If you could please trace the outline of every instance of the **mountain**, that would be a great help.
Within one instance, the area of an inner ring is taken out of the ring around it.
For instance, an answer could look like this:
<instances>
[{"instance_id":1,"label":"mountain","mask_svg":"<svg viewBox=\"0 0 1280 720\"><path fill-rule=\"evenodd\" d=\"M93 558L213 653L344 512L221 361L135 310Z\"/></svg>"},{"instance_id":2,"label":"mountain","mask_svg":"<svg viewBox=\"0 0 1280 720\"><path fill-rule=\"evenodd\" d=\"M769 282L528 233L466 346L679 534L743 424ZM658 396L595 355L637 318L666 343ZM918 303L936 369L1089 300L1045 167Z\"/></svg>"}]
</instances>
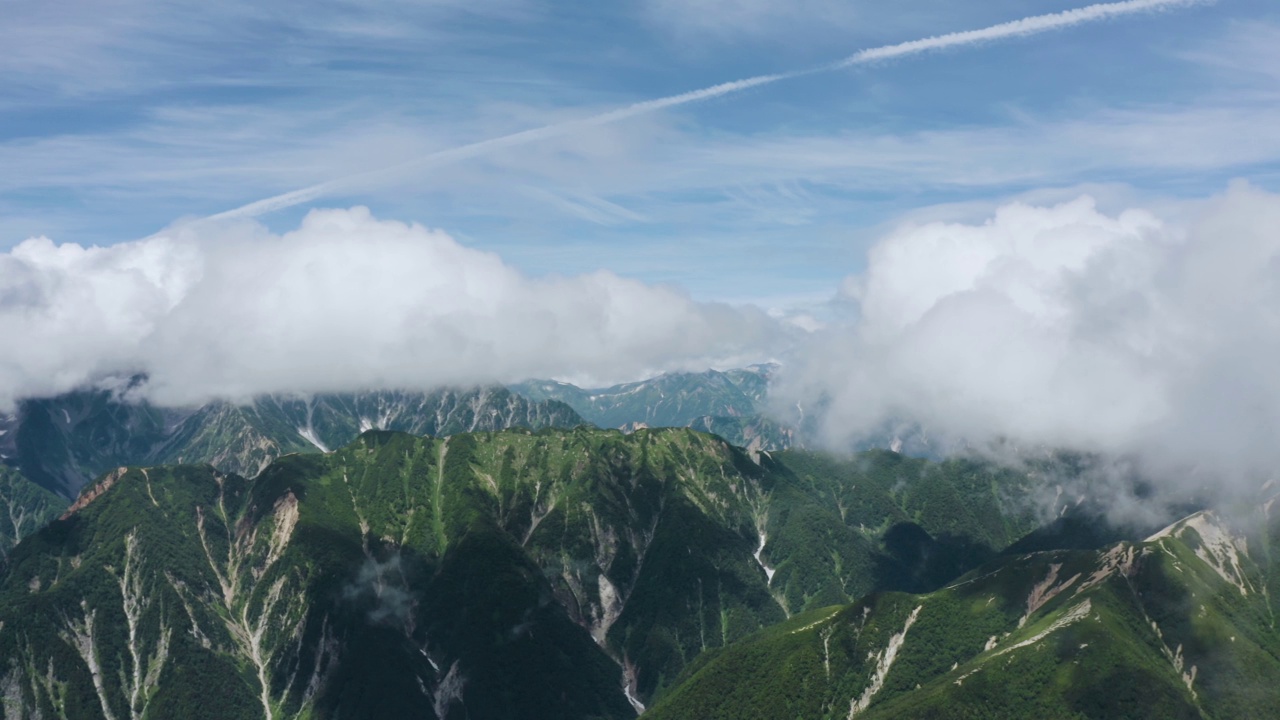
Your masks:
<instances>
[{"instance_id":1,"label":"mountain","mask_svg":"<svg viewBox=\"0 0 1280 720\"><path fill-rule=\"evenodd\" d=\"M371 429L401 431L417 435L445 436L463 432L512 428L576 427L586 422L565 404L553 400L532 402L501 387L464 390L444 389L427 392L377 392L319 395L312 398L262 396L246 407L219 402L205 406L179 426L170 440L148 461L162 463L210 463L222 471L254 476L276 458L290 452L323 452L347 444L363 432Z\"/></svg>"},{"instance_id":2,"label":"mountain","mask_svg":"<svg viewBox=\"0 0 1280 720\"><path fill-rule=\"evenodd\" d=\"M65 500L34 483L12 468L0 464L0 558L5 557L10 548L54 519L67 507Z\"/></svg>"},{"instance_id":3,"label":"mountain","mask_svg":"<svg viewBox=\"0 0 1280 720\"><path fill-rule=\"evenodd\" d=\"M757 366L758 370L745 370L726 373L713 370L699 373L669 373L648 380L595 389L583 389L570 384L552 381L531 381L511 386L512 390L528 398L540 400L554 399L568 404L587 420L601 427L618 428L629 423L646 425L650 427L683 427L703 416L745 417L756 414L766 388L768 366Z\"/></svg>"},{"instance_id":4,"label":"mountain","mask_svg":"<svg viewBox=\"0 0 1280 720\"><path fill-rule=\"evenodd\" d=\"M125 402L109 390L80 391L53 398L24 401L17 416L9 419L0 430L0 454L36 483L65 497L73 497L88 480L119 466L183 463L210 463L223 472L254 476L279 455L296 452L317 452L344 445L367 429L389 429L421 434L447 435L459 432L524 427L535 429L552 426L572 427L585 422L570 407L555 401L531 402L501 387L463 390L445 389L427 392L377 392L319 395L312 397L261 396L244 405L216 402L196 408L159 408L144 402Z\"/></svg>"},{"instance_id":5,"label":"mountain","mask_svg":"<svg viewBox=\"0 0 1280 720\"><path fill-rule=\"evenodd\" d=\"M713 370L697 373L670 373L646 380L604 388L584 389L568 383L545 380L533 380L511 386L512 391L531 399L560 401L570 406L584 418L600 427L631 430L646 427L691 427L722 435L733 444L768 450L788 449L797 443L793 428L764 417L769 381L778 366L766 364L722 372Z\"/></svg>"},{"instance_id":6,"label":"mountain","mask_svg":"<svg viewBox=\"0 0 1280 720\"><path fill-rule=\"evenodd\" d=\"M184 411L159 409L146 404L121 402L112 391L94 390L69 393L53 398L27 400L22 403L17 414L9 420L7 431L0 439L0 450L7 462L19 468L26 477L47 489L66 497L73 497L87 480L119 465L146 462L185 415Z\"/></svg>"},{"instance_id":7,"label":"mountain","mask_svg":"<svg viewBox=\"0 0 1280 720\"><path fill-rule=\"evenodd\" d=\"M1272 498L1253 516L1233 522L1214 512L1198 512L1139 542L1121 542L1097 551L1049 551L1005 557L940 590L925 594L879 593L847 606L816 610L700 658L646 718L868 718L1221 718L1274 717L1280 672L1280 638L1275 619L1280 570L1272 551L1280 537L1280 519L1271 516Z\"/></svg>"},{"instance_id":8,"label":"mountain","mask_svg":"<svg viewBox=\"0 0 1280 720\"><path fill-rule=\"evenodd\" d=\"M686 429L619 431L582 428L463 433L441 438L371 430L334 453L283 456L251 480L204 466L117 468L87 488L65 516L16 546L0 587L0 686L6 717L361 718L623 718L683 691L676 684L709 654L787 620L872 593L928 592L987 561L1036 525L1024 500L1035 492L1034 478L972 461L933 463L875 451L844 462L802 452L748 454L714 436Z\"/></svg>"},{"instance_id":9,"label":"mountain","mask_svg":"<svg viewBox=\"0 0 1280 720\"><path fill-rule=\"evenodd\" d=\"M796 430L788 425L773 420L763 415L755 415L746 417L718 416L702 416L694 419L686 426L693 429L718 435L725 438L734 444L755 451L783 450L799 446ZM630 430L635 426L624 426L623 430Z\"/></svg>"}]
</instances>

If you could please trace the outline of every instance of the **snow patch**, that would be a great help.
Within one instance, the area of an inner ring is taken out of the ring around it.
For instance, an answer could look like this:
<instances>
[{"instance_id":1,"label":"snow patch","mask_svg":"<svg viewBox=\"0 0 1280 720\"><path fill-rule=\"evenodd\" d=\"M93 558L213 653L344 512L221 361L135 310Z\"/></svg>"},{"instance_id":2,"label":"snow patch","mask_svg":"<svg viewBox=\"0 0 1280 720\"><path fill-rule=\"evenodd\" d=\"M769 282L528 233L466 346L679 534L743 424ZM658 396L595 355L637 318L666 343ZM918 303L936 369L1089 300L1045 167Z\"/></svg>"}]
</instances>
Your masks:
<instances>
[{"instance_id":1,"label":"snow patch","mask_svg":"<svg viewBox=\"0 0 1280 720\"><path fill-rule=\"evenodd\" d=\"M299 434L323 452L326 453L331 452L320 440L314 429L313 423L314 405L308 402L306 424L304 427L298 427L297 430Z\"/></svg>"},{"instance_id":2,"label":"snow patch","mask_svg":"<svg viewBox=\"0 0 1280 720\"><path fill-rule=\"evenodd\" d=\"M305 439L316 447L322 452L326 453L331 452L320 440L311 426L297 428L297 432Z\"/></svg>"},{"instance_id":3,"label":"snow patch","mask_svg":"<svg viewBox=\"0 0 1280 720\"><path fill-rule=\"evenodd\" d=\"M776 570L768 565L762 558L762 553L767 542L767 533L762 529L758 531L759 539L759 545L752 555L758 564L764 571L767 577L767 584L771 584L774 575Z\"/></svg>"},{"instance_id":4,"label":"snow patch","mask_svg":"<svg viewBox=\"0 0 1280 720\"><path fill-rule=\"evenodd\" d=\"M622 681L622 688L626 699L638 715L642 715L645 710L645 706L636 696L636 691L638 679L638 672L636 667L626 659L622 663L623 674Z\"/></svg>"}]
</instances>

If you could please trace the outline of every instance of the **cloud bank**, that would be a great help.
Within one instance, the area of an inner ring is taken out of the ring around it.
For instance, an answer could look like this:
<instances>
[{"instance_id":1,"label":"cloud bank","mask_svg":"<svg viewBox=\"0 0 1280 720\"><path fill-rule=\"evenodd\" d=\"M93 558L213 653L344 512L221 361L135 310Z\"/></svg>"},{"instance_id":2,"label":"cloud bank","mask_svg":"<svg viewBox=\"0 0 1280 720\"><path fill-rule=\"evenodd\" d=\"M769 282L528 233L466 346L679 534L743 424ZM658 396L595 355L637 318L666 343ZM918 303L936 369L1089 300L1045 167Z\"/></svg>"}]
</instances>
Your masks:
<instances>
[{"instance_id":1,"label":"cloud bank","mask_svg":"<svg viewBox=\"0 0 1280 720\"><path fill-rule=\"evenodd\" d=\"M364 208L310 212L297 230L278 236L249 221L188 227L140 241L103 248L30 239L0 257L0 333L7 350L0 358L0 409L24 397L52 395L121 374L146 373L148 398L163 404L193 404L213 397L243 399L263 392L315 392L478 383L552 376L615 380L671 370L744 362L769 356L788 333L757 309L695 302L678 289L644 284L603 271L574 277L529 278L495 255L462 246L441 231L376 219Z\"/></svg>"},{"instance_id":2,"label":"cloud bank","mask_svg":"<svg viewBox=\"0 0 1280 720\"><path fill-rule=\"evenodd\" d=\"M918 423L944 442L978 444L997 438L1028 448L1053 447L1141 457L1149 465L1170 471L1204 465L1221 472L1265 480L1274 473L1280 409L1280 196L1237 182L1223 194L1195 206L1190 222L1170 223L1143 209L1104 215L1088 197L1046 208L1011 203L981 225L936 223L902 227L871 249L866 272L847 278L839 295L853 317L840 328L817 334L796 354L777 393L787 402L823 411L820 424L825 441L840 446L894 422Z\"/></svg>"}]
</instances>

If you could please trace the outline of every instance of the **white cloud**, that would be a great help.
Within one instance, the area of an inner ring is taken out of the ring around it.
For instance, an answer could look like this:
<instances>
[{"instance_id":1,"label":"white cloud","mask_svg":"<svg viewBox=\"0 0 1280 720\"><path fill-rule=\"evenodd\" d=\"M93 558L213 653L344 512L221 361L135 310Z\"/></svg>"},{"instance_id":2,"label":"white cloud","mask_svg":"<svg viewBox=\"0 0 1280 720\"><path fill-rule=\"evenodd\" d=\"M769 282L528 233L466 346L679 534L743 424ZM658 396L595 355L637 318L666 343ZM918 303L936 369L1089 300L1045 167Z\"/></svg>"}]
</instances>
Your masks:
<instances>
[{"instance_id":1,"label":"white cloud","mask_svg":"<svg viewBox=\"0 0 1280 720\"><path fill-rule=\"evenodd\" d=\"M1280 375L1274 369L1280 353L1280 197L1239 182L1222 195L1197 205L1197 213L1187 222L1167 222L1142 209L1106 216L1087 198L1048 207L1011 204L980 225L935 223L906 227L885 237L871 252L865 273L847 280L842 292L860 310L853 322L817 335L795 357L781 390L785 400L816 408L819 396L830 400L823 424L827 440L838 444L877 431L889 422L920 422L936 437L980 443L999 437L1019 444L1137 455L1164 468L1203 464L1228 473L1269 474L1276 463L1275 438L1280 429Z\"/></svg>"},{"instance_id":2,"label":"white cloud","mask_svg":"<svg viewBox=\"0 0 1280 720\"><path fill-rule=\"evenodd\" d=\"M115 374L145 372L151 378L146 392L162 403L197 402L214 396L240 398L263 392L312 392L515 380L534 375L624 379L660 371L748 361L771 355L786 331L758 309L695 302L674 288L647 285L603 271L575 277L529 278L504 263L498 256L464 247L442 232L373 218L366 209L312 211L297 230L278 237L251 223L212 225L101 249L32 239L0 257L0 334L10 349L0 361L0 408L20 397L56 393Z\"/></svg>"}]
</instances>

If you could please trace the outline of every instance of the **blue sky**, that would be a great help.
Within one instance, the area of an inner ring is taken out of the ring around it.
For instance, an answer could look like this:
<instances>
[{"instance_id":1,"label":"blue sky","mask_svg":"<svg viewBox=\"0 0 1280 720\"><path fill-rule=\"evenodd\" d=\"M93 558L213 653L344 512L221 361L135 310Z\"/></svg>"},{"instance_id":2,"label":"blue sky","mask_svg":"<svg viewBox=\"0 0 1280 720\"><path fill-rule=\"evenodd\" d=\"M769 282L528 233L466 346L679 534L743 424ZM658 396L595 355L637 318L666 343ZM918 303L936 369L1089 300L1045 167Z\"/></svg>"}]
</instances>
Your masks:
<instances>
[{"instance_id":1,"label":"blue sky","mask_svg":"<svg viewBox=\"0 0 1280 720\"><path fill-rule=\"evenodd\" d=\"M575 274L603 268L644 281L677 283L697 297L785 304L831 295L843 277L861 270L868 245L905 218L978 219L1009 198L1065 199L1089 190L1107 209L1218 193L1235 177L1275 190L1280 186L1280 7L1263 0L1224 0L790 80L448 164L398 174L260 218L273 231L294 228L308 208L367 205L378 218L421 222L534 274ZM485 139L749 76L805 68L873 47L1078 7L1063 0L877 3L829 0L628 0L611 3L510 0L272 3L117 0L53 3L18 0L6 4L0 55L0 250L40 234L59 242L106 245L148 236L176 221L217 213L269 196Z\"/></svg>"}]
</instances>

